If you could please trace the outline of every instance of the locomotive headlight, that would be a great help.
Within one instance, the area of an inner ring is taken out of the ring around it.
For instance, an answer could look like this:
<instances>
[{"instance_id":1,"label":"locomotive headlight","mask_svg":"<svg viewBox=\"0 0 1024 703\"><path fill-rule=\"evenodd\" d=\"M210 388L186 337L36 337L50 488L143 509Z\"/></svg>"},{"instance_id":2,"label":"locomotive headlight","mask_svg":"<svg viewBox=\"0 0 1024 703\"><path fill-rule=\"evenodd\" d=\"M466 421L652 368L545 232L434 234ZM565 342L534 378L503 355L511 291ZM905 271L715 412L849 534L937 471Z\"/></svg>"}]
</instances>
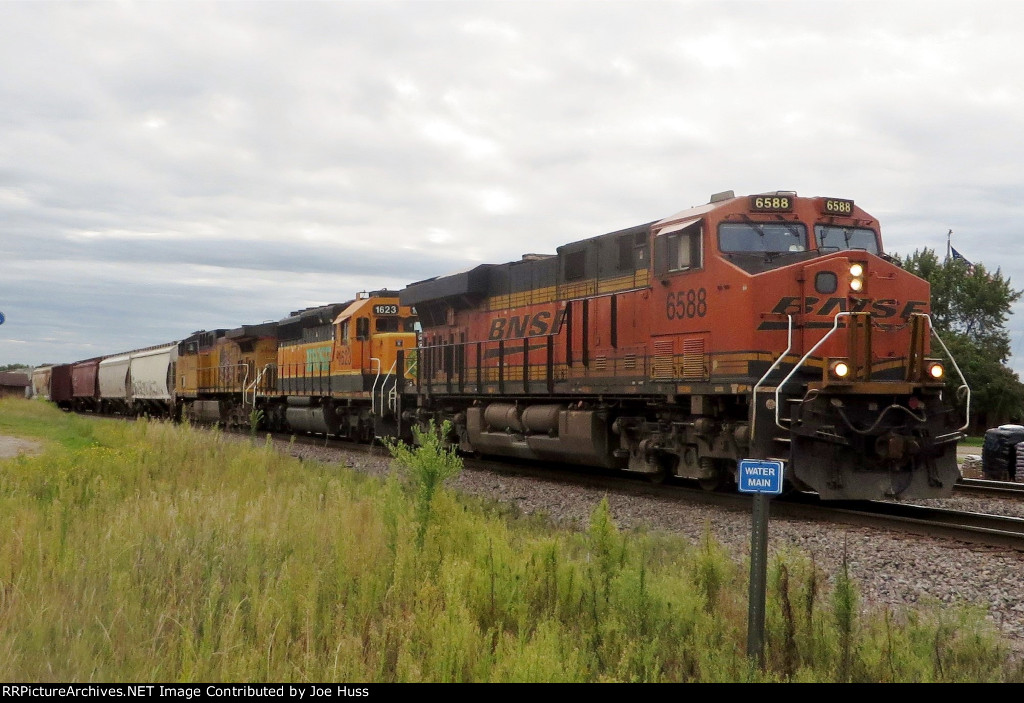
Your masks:
<instances>
[{"instance_id":1,"label":"locomotive headlight","mask_svg":"<svg viewBox=\"0 0 1024 703\"><path fill-rule=\"evenodd\" d=\"M859 293L864 290L864 265L855 261L850 266L850 290L855 293Z\"/></svg>"},{"instance_id":2,"label":"locomotive headlight","mask_svg":"<svg viewBox=\"0 0 1024 703\"><path fill-rule=\"evenodd\" d=\"M931 362L927 365L926 370L927 376L932 380L938 381L944 377L945 371L944 366L939 362Z\"/></svg>"},{"instance_id":3,"label":"locomotive headlight","mask_svg":"<svg viewBox=\"0 0 1024 703\"><path fill-rule=\"evenodd\" d=\"M848 362L844 360L836 360L831 362L830 367L830 374L837 379L844 379L850 374L850 368Z\"/></svg>"},{"instance_id":4,"label":"locomotive headlight","mask_svg":"<svg viewBox=\"0 0 1024 703\"><path fill-rule=\"evenodd\" d=\"M850 265L849 271L850 275L849 287L851 291L860 293L864 288L864 275L865 271L863 263L855 262Z\"/></svg>"}]
</instances>

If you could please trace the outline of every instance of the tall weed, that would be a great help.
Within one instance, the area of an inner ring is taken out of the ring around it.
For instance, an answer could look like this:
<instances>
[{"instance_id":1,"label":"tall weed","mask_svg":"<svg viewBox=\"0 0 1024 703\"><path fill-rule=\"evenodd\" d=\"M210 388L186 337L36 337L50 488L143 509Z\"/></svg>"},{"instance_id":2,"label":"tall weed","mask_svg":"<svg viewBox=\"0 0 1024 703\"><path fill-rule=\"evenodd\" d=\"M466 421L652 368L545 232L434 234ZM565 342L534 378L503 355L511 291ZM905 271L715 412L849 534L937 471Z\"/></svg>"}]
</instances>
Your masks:
<instances>
[{"instance_id":1,"label":"tall weed","mask_svg":"<svg viewBox=\"0 0 1024 703\"><path fill-rule=\"evenodd\" d=\"M431 508L434 497L445 481L458 475L464 466L454 447L446 446L443 438L451 433L451 422L445 421L439 429L431 419L427 430L413 425L414 446L411 447L399 441L387 441L386 446L398 465L404 468L414 487L416 498L417 546L422 549L431 516Z\"/></svg>"}]
</instances>

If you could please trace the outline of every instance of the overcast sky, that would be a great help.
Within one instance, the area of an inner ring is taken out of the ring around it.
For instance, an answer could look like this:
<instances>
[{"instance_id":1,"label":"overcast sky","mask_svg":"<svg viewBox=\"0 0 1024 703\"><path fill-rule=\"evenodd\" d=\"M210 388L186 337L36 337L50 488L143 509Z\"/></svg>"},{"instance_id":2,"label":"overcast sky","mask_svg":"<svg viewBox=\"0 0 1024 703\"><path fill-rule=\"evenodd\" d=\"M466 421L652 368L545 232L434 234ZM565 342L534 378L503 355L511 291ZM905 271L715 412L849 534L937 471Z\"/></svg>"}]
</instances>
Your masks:
<instances>
[{"instance_id":1,"label":"overcast sky","mask_svg":"<svg viewBox=\"0 0 1024 703\"><path fill-rule=\"evenodd\" d=\"M560 244L661 218L729 189L741 194L778 190L850 198L880 219L887 251L904 255L928 246L945 255L947 234L964 257L1008 274L1014 287L1024 288L1024 246L1020 246L1024 200L1024 2L697 1L415 2L0 2L0 312L0 364L67 362L180 339L194 331L281 319L294 309L351 299L357 291L390 288L483 263L502 263L529 252L552 253ZM1010 320L1015 369L1024 373L1024 311L1022 306Z\"/></svg>"}]
</instances>

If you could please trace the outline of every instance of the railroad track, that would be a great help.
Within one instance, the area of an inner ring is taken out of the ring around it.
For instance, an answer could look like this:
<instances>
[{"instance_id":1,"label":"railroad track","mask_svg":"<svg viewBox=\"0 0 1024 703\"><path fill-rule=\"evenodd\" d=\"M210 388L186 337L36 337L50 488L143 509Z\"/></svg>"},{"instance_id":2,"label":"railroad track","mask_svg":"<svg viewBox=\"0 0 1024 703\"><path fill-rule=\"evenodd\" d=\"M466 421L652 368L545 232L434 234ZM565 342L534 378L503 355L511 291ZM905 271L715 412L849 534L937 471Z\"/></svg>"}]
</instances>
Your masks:
<instances>
[{"instance_id":1,"label":"railroad track","mask_svg":"<svg viewBox=\"0 0 1024 703\"><path fill-rule=\"evenodd\" d=\"M1003 481L998 481L983 479L964 478L955 486L955 493L963 495L980 496L987 496L1018 499L1024 499L1024 484L1015 482Z\"/></svg>"},{"instance_id":2,"label":"railroad track","mask_svg":"<svg viewBox=\"0 0 1024 703\"><path fill-rule=\"evenodd\" d=\"M957 541L965 544L1024 552L1024 518L995 515L914 504L879 501L821 501L814 495L796 493L772 499L770 517L844 524L910 535ZM734 511L751 511L752 497L733 491L711 492L683 483L654 484L641 477L623 476L621 472L501 460L466 458L463 462L468 470L515 475L556 484L568 483L606 492L692 502ZM967 478L961 490L978 494L1024 499L1024 485ZM347 451L387 454L380 446L354 445L341 441L310 437L287 440L295 443Z\"/></svg>"},{"instance_id":3,"label":"railroad track","mask_svg":"<svg viewBox=\"0 0 1024 703\"><path fill-rule=\"evenodd\" d=\"M1008 549L1024 553L1024 518L963 511L922 505L874 501L856 502L821 502L810 496L795 495L773 503L772 512L787 517L828 520L834 522L922 536L953 540L972 545Z\"/></svg>"}]
</instances>

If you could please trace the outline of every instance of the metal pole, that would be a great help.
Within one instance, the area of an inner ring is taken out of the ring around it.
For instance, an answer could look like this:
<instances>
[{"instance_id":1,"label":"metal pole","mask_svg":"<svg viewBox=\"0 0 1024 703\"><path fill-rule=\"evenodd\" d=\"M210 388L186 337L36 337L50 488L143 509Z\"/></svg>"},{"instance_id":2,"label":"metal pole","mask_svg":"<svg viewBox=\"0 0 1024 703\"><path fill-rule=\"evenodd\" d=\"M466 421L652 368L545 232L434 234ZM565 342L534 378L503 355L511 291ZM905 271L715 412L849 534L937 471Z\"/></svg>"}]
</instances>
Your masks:
<instances>
[{"instance_id":1,"label":"metal pole","mask_svg":"<svg viewBox=\"0 0 1024 703\"><path fill-rule=\"evenodd\" d=\"M756 657L758 664L764 666L765 613L767 568L768 522L770 495L765 493L756 493L753 498L753 511L751 541L747 652L748 657Z\"/></svg>"}]
</instances>

